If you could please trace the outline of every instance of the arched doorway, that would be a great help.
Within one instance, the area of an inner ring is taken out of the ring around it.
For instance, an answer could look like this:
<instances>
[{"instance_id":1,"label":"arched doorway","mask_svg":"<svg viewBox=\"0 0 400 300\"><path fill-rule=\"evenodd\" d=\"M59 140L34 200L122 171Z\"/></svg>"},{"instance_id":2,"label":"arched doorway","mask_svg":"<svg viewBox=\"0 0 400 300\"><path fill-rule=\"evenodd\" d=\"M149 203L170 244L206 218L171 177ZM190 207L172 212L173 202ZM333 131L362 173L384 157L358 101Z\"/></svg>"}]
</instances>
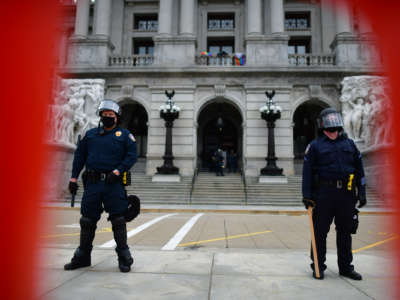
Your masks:
<instances>
[{"instance_id":1,"label":"arched doorway","mask_svg":"<svg viewBox=\"0 0 400 300\"><path fill-rule=\"evenodd\" d=\"M299 106L296 110L293 116L293 124L294 122L293 135L294 155L295 159L302 159L304 156L305 150L307 146L312 140L316 138L318 133L317 118L322 109L326 108L327 106L324 102L318 101L312 100L314 101L308 101Z\"/></svg>"},{"instance_id":2,"label":"arched doorway","mask_svg":"<svg viewBox=\"0 0 400 300\"><path fill-rule=\"evenodd\" d=\"M121 127L128 129L134 136L136 140L138 157L145 158L147 153L147 147L148 125L148 116L146 111L144 107L140 104L136 102L131 101L121 104L122 114L122 118Z\"/></svg>"},{"instance_id":3,"label":"arched doorway","mask_svg":"<svg viewBox=\"0 0 400 300\"><path fill-rule=\"evenodd\" d=\"M242 156L242 148L243 134L242 125L243 119L239 110L233 105L226 101L219 101L217 102L213 102L205 106L201 111L198 117L197 148L197 155L198 165L202 171L212 171L214 163L212 159L214 152L219 148L226 152L227 157L226 162L226 167L229 167L229 156L233 153L235 153L239 169Z\"/></svg>"}]
</instances>

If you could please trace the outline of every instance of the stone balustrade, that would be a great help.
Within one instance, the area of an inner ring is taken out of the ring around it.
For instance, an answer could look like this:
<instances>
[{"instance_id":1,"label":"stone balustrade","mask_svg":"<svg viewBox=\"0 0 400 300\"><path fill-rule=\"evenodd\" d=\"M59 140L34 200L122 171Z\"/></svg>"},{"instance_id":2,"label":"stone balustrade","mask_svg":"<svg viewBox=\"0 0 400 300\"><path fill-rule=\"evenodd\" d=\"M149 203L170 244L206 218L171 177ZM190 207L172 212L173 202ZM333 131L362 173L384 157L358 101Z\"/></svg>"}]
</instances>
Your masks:
<instances>
[{"instance_id":1,"label":"stone balustrade","mask_svg":"<svg viewBox=\"0 0 400 300\"><path fill-rule=\"evenodd\" d=\"M324 65L322 66L331 65L335 65L335 56L331 54L289 54L288 59L289 57L289 63L290 65L301 66L319 66Z\"/></svg>"},{"instance_id":2,"label":"stone balustrade","mask_svg":"<svg viewBox=\"0 0 400 300\"><path fill-rule=\"evenodd\" d=\"M154 56L152 55L134 55L130 56L110 56L109 61L109 66L126 67L137 67L148 66L153 64Z\"/></svg>"},{"instance_id":3,"label":"stone balustrade","mask_svg":"<svg viewBox=\"0 0 400 300\"><path fill-rule=\"evenodd\" d=\"M247 56L243 55L239 58L236 54L233 54L229 55L204 55L196 56L195 60L197 65L219 66L241 66L245 65L246 61L246 57Z\"/></svg>"}]
</instances>

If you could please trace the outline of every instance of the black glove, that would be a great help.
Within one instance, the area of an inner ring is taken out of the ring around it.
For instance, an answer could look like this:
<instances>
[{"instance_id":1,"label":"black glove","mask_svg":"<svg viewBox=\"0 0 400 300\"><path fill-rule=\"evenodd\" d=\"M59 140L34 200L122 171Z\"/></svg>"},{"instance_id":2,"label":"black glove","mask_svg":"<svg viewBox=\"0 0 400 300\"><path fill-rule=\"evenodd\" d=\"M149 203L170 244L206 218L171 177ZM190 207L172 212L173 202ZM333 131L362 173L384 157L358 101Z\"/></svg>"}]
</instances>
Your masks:
<instances>
[{"instance_id":1,"label":"black glove","mask_svg":"<svg viewBox=\"0 0 400 300\"><path fill-rule=\"evenodd\" d=\"M359 200L358 198L359 203L358 208L361 208L366 205L367 201L365 195L360 195Z\"/></svg>"},{"instance_id":2,"label":"black glove","mask_svg":"<svg viewBox=\"0 0 400 300\"><path fill-rule=\"evenodd\" d=\"M74 195L76 194L79 187L77 183L78 182L74 182L70 181L69 184L68 188L71 194Z\"/></svg>"},{"instance_id":3,"label":"black glove","mask_svg":"<svg viewBox=\"0 0 400 300\"><path fill-rule=\"evenodd\" d=\"M309 206L313 207L315 206L315 202L313 200L305 198L303 198L303 202L306 209L308 209L308 207L311 207Z\"/></svg>"},{"instance_id":4,"label":"black glove","mask_svg":"<svg viewBox=\"0 0 400 300\"><path fill-rule=\"evenodd\" d=\"M105 183L108 184L113 184L115 183L120 182L120 176L115 174L116 173L111 172L106 175Z\"/></svg>"}]
</instances>

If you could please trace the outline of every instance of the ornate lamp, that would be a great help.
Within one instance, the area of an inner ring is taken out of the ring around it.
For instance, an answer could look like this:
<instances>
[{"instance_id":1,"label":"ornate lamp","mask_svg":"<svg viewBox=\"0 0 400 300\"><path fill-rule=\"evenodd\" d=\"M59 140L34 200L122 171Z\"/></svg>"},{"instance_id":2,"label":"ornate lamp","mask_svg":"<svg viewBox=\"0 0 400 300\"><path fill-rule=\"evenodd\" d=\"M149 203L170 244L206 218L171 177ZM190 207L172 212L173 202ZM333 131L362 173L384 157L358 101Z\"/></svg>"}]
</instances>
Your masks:
<instances>
[{"instance_id":1,"label":"ornate lamp","mask_svg":"<svg viewBox=\"0 0 400 300\"><path fill-rule=\"evenodd\" d=\"M261 116L267 123L268 133L268 154L266 158L267 164L265 168L261 169L261 174L271 176L278 176L282 175L282 168L277 168L276 163L277 158L275 155L275 146L274 135L275 121L281 117L281 110L282 110L280 106L274 104L273 98L275 94L275 90L273 90L270 94L267 90L265 93L268 99L266 105L260 108Z\"/></svg>"},{"instance_id":2,"label":"ornate lamp","mask_svg":"<svg viewBox=\"0 0 400 300\"><path fill-rule=\"evenodd\" d=\"M173 121L178 118L179 118L179 114L180 108L171 100L175 93L174 89L170 94L166 89L165 93L167 97L166 105L161 105L159 109L160 111L160 118L164 119L165 122L166 132L165 153L163 157L165 163L161 167L157 167L157 174L179 174L179 169L173 165L173 160L174 158L172 154L172 133Z\"/></svg>"}]
</instances>

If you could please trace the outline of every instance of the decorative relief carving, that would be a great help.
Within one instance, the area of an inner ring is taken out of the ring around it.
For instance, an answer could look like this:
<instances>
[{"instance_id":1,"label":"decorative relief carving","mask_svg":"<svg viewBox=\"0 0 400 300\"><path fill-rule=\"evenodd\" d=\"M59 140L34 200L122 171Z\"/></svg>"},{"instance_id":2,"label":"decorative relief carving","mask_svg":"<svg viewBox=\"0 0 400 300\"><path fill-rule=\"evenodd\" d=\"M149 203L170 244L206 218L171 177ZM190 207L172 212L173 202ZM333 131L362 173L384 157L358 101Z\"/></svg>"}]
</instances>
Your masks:
<instances>
[{"instance_id":1,"label":"decorative relief carving","mask_svg":"<svg viewBox=\"0 0 400 300\"><path fill-rule=\"evenodd\" d=\"M105 81L102 79L62 79L59 91L57 91L54 104L49 107L48 123L51 129L48 141L66 145L71 147L75 147L79 135L83 136L86 131L98 125L99 119L96 112L100 102L104 97L104 85Z\"/></svg>"},{"instance_id":2,"label":"decorative relief carving","mask_svg":"<svg viewBox=\"0 0 400 300\"><path fill-rule=\"evenodd\" d=\"M352 77L345 77L342 83L342 95L340 99L342 105L342 109L344 128L349 137L353 139L357 142L362 143L365 149L386 144L392 143L391 130L392 132L392 116L390 112L390 100L388 96L388 86L387 81L384 77L374 76L354 76Z\"/></svg>"}]
</instances>

